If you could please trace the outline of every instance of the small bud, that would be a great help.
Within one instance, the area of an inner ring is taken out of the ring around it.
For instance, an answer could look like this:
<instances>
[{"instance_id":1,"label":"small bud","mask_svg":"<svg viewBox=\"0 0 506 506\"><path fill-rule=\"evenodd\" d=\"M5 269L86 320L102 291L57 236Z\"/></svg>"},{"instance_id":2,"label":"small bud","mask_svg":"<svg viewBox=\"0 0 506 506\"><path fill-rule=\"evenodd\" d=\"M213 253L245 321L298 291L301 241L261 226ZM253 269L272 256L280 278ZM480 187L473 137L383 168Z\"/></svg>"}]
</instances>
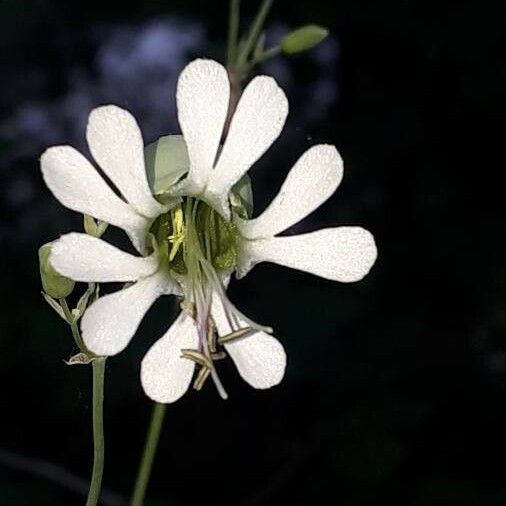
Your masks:
<instances>
[{"instance_id":1,"label":"small bud","mask_svg":"<svg viewBox=\"0 0 506 506\"><path fill-rule=\"evenodd\" d=\"M327 29L317 25L307 25L291 32L282 39L281 44L282 51L286 54L293 54L305 51L313 48L325 39L329 33Z\"/></svg>"},{"instance_id":2,"label":"small bud","mask_svg":"<svg viewBox=\"0 0 506 506\"><path fill-rule=\"evenodd\" d=\"M96 222L92 217L88 215L84 215L83 218L83 223L85 231L87 234L93 236L98 237L98 226Z\"/></svg>"},{"instance_id":3,"label":"small bud","mask_svg":"<svg viewBox=\"0 0 506 506\"><path fill-rule=\"evenodd\" d=\"M93 217L87 215L83 215L83 223L85 232L89 235L100 238L108 227L108 223L100 221L96 221Z\"/></svg>"},{"instance_id":4,"label":"small bud","mask_svg":"<svg viewBox=\"0 0 506 506\"><path fill-rule=\"evenodd\" d=\"M41 280L45 293L54 298L55 299L65 298L73 291L75 282L63 276L56 272L50 263L49 259L51 251L51 243L48 243L39 248L39 263Z\"/></svg>"}]
</instances>

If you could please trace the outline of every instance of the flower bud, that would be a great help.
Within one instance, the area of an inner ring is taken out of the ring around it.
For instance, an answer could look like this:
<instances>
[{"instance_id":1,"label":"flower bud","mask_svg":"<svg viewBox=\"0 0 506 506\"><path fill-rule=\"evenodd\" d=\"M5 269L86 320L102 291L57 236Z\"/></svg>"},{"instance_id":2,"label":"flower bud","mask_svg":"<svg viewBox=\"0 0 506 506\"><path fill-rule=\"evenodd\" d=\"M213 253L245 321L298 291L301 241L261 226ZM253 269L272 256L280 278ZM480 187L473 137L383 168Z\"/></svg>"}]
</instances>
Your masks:
<instances>
[{"instance_id":1,"label":"flower bud","mask_svg":"<svg viewBox=\"0 0 506 506\"><path fill-rule=\"evenodd\" d=\"M47 243L39 248L39 260L40 274L44 292L55 299L65 298L73 291L75 283L74 281L59 274L54 269L50 263L49 259L51 251L51 243Z\"/></svg>"},{"instance_id":2,"label":"flower bud","mask_svg":"<svg viewBox=\"0 0 506 506\"><path fill-rule=\"evenodd\" d=\"M100 238L103 234L109 225L105 222L96 220L92 217L88 215L83 215L83 224L85 232L89 235Z\"/></svg>"},{"instance_id":3,"label":"flower bud","mask_svg":"<svg viewBox=\"0 0 506 506\"><path fill-rule=\"evenodd\" d=\"M92 217L88 215L84 215L83 218L83 223L86 234L96 237L98 237L98 226L96 221Z\"/></svg>"},{"instance_id":4,"label":"flower bud","mask_svg":"<svg viewBox=\"0 0 506 506\"><path fill-rule=\"evenodd\" d=\"M281 44L282 51L286 54L294 54L308 50L314 47L324 40L328 36L328 31L327 29L317 25L307 25L291 32L282 39Z\"/></svg>"}]
</instances>

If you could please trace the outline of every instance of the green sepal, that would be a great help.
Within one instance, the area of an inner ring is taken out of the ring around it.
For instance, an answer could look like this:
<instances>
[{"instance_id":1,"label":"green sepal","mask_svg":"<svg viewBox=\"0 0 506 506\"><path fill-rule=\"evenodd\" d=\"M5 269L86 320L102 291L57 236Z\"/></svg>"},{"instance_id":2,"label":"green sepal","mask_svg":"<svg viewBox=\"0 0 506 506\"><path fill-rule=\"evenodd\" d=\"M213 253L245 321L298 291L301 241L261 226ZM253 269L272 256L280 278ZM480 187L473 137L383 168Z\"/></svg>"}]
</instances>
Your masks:
<instances>
[{"instance_id":1,"label":"green sepal","mask_svg":"<svg viewBox=\"0 0 506 506\"><path fill-rule=\"evenodd\" d=\"M229 271L235 268L237 261L237 249L236 245L237 237L237 230L232 224L219 221L216 228L216 235L218 239L213 251L212 260L213 265L217 271Z\"/></svg>"},{"instance_id":2,"label":"green sepal","mask_svg":"<svg viewBox=\"0 0 506 506\"><path fill-rule=\"evenodd\" d=\"M87 289L84 293L79 300L77 305L73 313L75 312L75 317L76 321L83 315L85 311L89 304L90 300L95 293L95 289L96 287L95 283L89 283Z\"/></svg>"},{"instance_id":3,"label":"green sepal","mask_svg":"<svg viewBox=\"0 0 506 506\"><path fill-rule=\"evenodd\" d=\"M245 174L233 187L230 194L229 199L233 210L237 215L243 219L247 219L251 217L253 212L253 195L251 183L251 180L248 174Z\"/></svg>"},{"instance_id":4,"label":"green sepal","mask_svg":"<svg viewBox=\"0 0 506 506\"><path fill-rule=\"evenodd\" d=\"M49 261L51 250L51 243L47 243L39 248L39 261L40 275L43 287L46 294L55 299L59 299L64 298L71 294L75 285L74 281L59 274L52 266Z\"/></svg>"},{"instance_id":5,"label":"green sepal","mask_svg":"<svg viewBox=\"0 0 506 506\"><path fill-rule=\"evenodd\" d=\"M310 24L312 25L306 25L287 34L281 41L281 48L284 54L294 54L309 50L316 46L324 40L329 33L327 29L318 25Z\"/></svg>"},{"instance_id":6,"label":"green sepal","mask_svg":"<svg viewBox=\"0 0 506 506\"><path fill-rule=\"evenodd\" d=\"M196 218L196 229L201 231L202 237L207 236L209 242L210 256L213 267L218 271L227 271L231 270L235 267L237 260L237 249L238 231L236 226L232 222L227 222L213 209L207 206L200 206ZM205 243L202 243L202 249L206 248Z\"/></svg>"},{"instance_id":7,"label":"green sepal","mask_svg":"<svg viewBox=\"0 0 506 506\"><path fill-rule=\"evenodd\" d=\"M151 189L155 195L161 195L165 193L188 172L190 164L186 144L182 135L168 135L159 138L158 140L146 146L144 151L147 177Z\"/></svg>"},{"instance_id":8,"label":"green sepal","mask_svg":"<svg viewBox=\"0 0 506 506\"><path fill-rule=\"evenodd\" d=\"M58 301L54 299L48 295L43 291L41 293L44 299L49 305L62 319L68 323L68 320L61 306L58 302Z\"/></svg>"}]
</instances>

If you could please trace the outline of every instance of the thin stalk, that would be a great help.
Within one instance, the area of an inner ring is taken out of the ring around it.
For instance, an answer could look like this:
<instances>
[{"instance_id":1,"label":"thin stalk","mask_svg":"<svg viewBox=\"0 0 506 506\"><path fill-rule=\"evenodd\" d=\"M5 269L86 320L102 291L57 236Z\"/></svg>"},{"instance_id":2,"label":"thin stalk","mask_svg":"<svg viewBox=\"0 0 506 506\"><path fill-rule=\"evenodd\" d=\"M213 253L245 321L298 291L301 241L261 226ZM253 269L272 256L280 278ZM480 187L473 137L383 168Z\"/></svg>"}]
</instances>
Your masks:
<instances>
[{"instance_id":1,"label":"thin stalk","mask_svg":"<svg viewBox=\"0 0 506 506\"><path fill-rule=\"evenodd\" d=\"M211 377L220 396L224 400L228 400L228 395L221 381L214 365L210 368ZM206 355L210 357L209 347L206 340L204 340L203 343L204 350Z\"/></svg>"},{"instance_id":2,"label":"thin stalk","mask_svg":"<svg viewBox=\"0 0 506 506\"><path fill-rule=\"evenodd\" d=\"M228 33L227 54L227 67L230 69L234 67L236 63L237 51L237 45L239 29L239 18L240 0L230 0L229 21Z\"/></svg>"},{"instance_id":3,"label":"thin stalk","mask_svg":"<svg viewBox=\"0 0 506 506\"><path fill-rule=\"evenodd\" d=\"M279 55L281 52L281 46L275 46L273 47L268 49L264 51L258 56L253 59L252 60L250 64L250 68L257 64Z\"/></svg>"},{"instance_id":4,"label":"thin stalk","mask_svg":"<svg viewBox=\"0 0 506 506\"><path fill-rule=\"evenodd\" d=\"M234 114L240 99L242 92L242 79L241 75L234 70L229 68L228 71L231 89L230 90L229 106L222 136L223 141L225 140L229 130L232 118Z\"/></svg>"},{"instance_id":5,"label":"thin stalk","mask_svg":"<svg viewBox=\"0 0 506 506\"><path fill-rule=\"evenodd\" d=\"M88 354L88 352L80 334L79 327L77 321L69 307L67 303L65 297L59 300L60 303L68 323L70 325L73 337L77 345L81 352Z\"/></svg>"},{"instance_id":6,"label":"thin stalk","mask_svg":"<svg viewBox=\"0 0 506 506\"><path fill-rule=\"evenodd\" d=\"M160 434L166 410L166 404L155 403L153 409L149 428L144 448L143 454L130 503L130 506L143 506L145 495L151 472L152 467L158 444Z\"/></svg>"},{"instance_id":7,"label":"thin stalk","mask_svg":"<svg viewBox=\"0 0 506 506\"><path fill-rule=\"evenodd\" d=\"M245 66L248 57L252 51L259 37L269 11L274 0L264 0L254 20L249 33L242 50L238 57L237 64L239 68Z\"/></svg>"},{"instance_id":8,"label":"thin stalk","mask_svg":"<svg viewBox=\"0 0 506 506\"><path fill-rule=\"evenodd\" d=\"M106 357L98 357L92 361L93 373L93 427L94 449L94 458L92 476L90 487L86 504L86 506L96 506L100 496L103 472L104 464L104 437L103 414L104 382Z\"/></svg>"}]
</instances>

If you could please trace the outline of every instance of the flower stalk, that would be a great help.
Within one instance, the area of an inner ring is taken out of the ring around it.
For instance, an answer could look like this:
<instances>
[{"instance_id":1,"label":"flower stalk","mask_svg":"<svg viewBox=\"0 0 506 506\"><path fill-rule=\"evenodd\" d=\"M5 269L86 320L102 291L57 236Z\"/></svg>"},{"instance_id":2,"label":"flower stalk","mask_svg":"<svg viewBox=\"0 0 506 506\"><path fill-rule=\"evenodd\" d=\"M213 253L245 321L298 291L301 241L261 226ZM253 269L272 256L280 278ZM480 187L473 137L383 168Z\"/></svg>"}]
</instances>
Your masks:
<instances>
[{"instance_id":1,"label":"flower stalk","mask_svg":"<svg viewBox=\"0 0 506 506\"><path fill-rule=\"evenodd\" d=\"M247 60L250 54L253 50L262 30L267 16L272 6L273 0L264 0L262 3L250 29L248 36L239 55L238 54L237 64L239 68L243 67L247 64Z\"/></svg>"},{"instance_id":2,"label":"flower stalk","mask_svg":"<svg viewBox=\"0 0 506 506\"><path fill-rule=\"evenodd\" d=\"M228 35L227 50L227 65L230 69L235 65L237 53L237 47L239 28L239 18L240 0L230 0L229 19Z\"/></svg>"},{"instance_id":3,"label":"flower stalk","mask_svg":"<svg viewBox=\"0 0 506 506\"><path fill-rule=\"evenodd\" d=\"M92 362L93 379L92 394L92 418L93 430L94 452L92 475L87 499L86 506L96 506L100 497L104 465L104 437L103 410L105 367L106 357L96 357L87 350L80 333L78 323L78 316L71 311L65 298L61 298L60 304L66 319L71 329L74 340L81 352L74 359L80 355L84 356L79 360L73 361L71 359L68 364L81 363L86 364Z\"/></svg>"},{"instance_id":4,"label":"flower stalk","mask_svg":"<svg viewBox=\"0 0 506 506\"><path fill-rule=\"evenodd\" d=\"M153 463L155 457L166 410L166 404L155 403L152 412L151 419L146 440L141 462L139 468L130 504L130 506L143 506L146 491L150 476Z\"/></svg>"},{"instance_id":5,"label":"flower stalk","mask_svg":"<svg viewBox=\"0 0 506 506\"><path fill-rule=\"evenodd\" d=\"M67 322L71 328L71 331L75 342L81 352L88 354L80 333L78 324L77 319L70 309L67 302L65 298L60 299L60 304Z\"/></svg>"},{"instance_id":6,"label":"flower stalk","mask_svg":"<svg viewBox=\"0 0 506 506\"><path fill-rule=\"evenodd\" d=\"M106 357L97 357L92 361L93 375L93 428L94 450L94 458L91 483L86 504L86 506L96 506L100 496L104 465L104 437L103 414L104 384Z\"/></svg>"}]
</instances>

